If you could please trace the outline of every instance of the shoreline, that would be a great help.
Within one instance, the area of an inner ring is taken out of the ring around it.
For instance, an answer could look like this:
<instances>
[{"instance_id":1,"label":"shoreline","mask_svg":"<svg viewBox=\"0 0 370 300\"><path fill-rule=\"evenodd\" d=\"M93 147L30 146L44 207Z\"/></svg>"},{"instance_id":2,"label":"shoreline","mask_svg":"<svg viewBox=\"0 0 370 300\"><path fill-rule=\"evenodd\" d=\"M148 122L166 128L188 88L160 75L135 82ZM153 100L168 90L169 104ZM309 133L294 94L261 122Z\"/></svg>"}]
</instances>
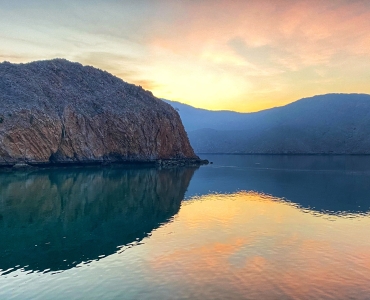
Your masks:
<instances>
[{"instance_id":1,"label":"shoreline","mask_svg":"<svg viewBox=\"0 0 370 300\"><path fill-rule=\"evenodd\" d=\"M201 152L196 152L197 155L260 155L269 156L267 155L276 156L370 156L370 153L221 153Z\"/></svg>"},{"instance_id":2,"label":"shoreline","mask_svg":"<svg viewBox=\"0 0 370 300\"><path fill-rule=\"evenodd\" d=\"M0 165L0 169L6 170L33 169L63 168L76 167L85 167L100 166L104 167L117 165L131 167L155 167L159 168L182 167L188 167L205 165L210 164L208 160L188 158L182 159L167 159L145 160L120 160L112 161L102 160L80 161L51 162L37 162L25 161L21 162L1 163Z\"/></svg>"}]
</instances>

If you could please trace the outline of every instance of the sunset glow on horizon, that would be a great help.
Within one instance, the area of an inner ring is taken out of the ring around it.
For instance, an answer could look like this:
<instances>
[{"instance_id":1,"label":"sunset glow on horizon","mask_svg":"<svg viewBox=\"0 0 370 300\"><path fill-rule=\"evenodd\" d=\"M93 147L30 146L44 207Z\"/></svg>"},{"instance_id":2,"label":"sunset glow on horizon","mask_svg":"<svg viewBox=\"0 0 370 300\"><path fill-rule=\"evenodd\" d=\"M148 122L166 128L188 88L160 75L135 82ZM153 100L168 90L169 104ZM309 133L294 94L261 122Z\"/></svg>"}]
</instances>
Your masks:
<instances>
[{"instance_id":1,"label":"sunset glow on horizon","mask_svg":"<svg viewBox=\"0 0 370 300\"><path fill-rule=\"evenodd\" d=\"M350 0L323 1L313 0L261 0L241 1L211 0L192 1L146 0L136 1L104 0L88 1L81 0L52 2L44 0L30 1L20 0L11 2L1 0L0 23L3 29L0 38L0 60L17 63L56 58L62 58L103 69L121 78L127 82L143 86L158 97L189 104L196 107L217 110L225 109L246 112L284 105L304 97L328 93L370 93L370 1Z\"/></svg>"}]
</instances>

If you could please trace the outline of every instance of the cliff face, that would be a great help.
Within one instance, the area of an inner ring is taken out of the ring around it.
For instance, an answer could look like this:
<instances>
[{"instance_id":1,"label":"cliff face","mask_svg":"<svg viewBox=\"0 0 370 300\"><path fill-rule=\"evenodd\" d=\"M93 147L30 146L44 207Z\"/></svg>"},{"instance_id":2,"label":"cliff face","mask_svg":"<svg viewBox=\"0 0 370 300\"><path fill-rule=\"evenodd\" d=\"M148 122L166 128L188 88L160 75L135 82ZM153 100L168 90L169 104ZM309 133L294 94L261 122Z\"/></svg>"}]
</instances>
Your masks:
<instances>
[{"instance_id":1,"label":"cliff face","mask_svg":"<svg viewBox=\"0 0 370 300\"><path fill-rule=\"evenodd\" d=\"M156 98L149 92L139 87L126 83L106 72L90 67L60 59L48 61L42 61L25 64L12 64L7 62L0 64L0 165L8 165L21 162L38 163L50 163L113 161L141 161L161 159L198 159L194 153L178 114L171 106Z\"/></svg>"}]
</instances>

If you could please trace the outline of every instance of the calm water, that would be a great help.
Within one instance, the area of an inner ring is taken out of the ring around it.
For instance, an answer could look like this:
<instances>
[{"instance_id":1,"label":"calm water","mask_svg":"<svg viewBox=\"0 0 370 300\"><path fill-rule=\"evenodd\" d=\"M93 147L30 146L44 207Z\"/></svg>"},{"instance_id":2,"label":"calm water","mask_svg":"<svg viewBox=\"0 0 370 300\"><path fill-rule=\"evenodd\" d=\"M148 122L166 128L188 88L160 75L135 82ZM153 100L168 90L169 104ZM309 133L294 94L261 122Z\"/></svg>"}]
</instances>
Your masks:
<instances>
[{"instance_id":1,"label":"calm water","mask_svg":"<svg viewBox=\"0 0 370 300\"><path fill-rule=\"evenodd\" d=\"M370 157L345 156L249 156L206 155L214 164L202 167L166 170L115 167L109 168L81 168L9 173L2 171L0 177L0 299L370 299Z\"/></svg>"}]
</instances>

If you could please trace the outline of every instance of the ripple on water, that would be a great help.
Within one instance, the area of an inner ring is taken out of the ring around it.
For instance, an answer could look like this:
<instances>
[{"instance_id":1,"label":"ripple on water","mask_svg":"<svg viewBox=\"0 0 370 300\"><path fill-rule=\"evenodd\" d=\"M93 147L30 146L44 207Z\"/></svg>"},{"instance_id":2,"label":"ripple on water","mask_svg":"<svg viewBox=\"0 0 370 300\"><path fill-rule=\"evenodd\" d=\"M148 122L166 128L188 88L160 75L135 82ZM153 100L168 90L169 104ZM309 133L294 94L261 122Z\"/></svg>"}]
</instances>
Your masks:
<instances>
[{"instance_id":1,"label":"ripple on water","mask_svg":"<svg viewBox=\"0 0 370 300\"><path fill-rule=\"evenodd\" d=\"M368 175L348 172L282 172L278 170L255 170L251 168L217 168L217 159L214 166L197 171L193 188L189 183L195 170L98 169L53 171L19 174L15 177L0 175L0 238L3 242L0 246L0 298L7 299L250 299L364 299L370 294L370 242L367 238L370 223L369 204L365 198L368 189L362 184L369 181ZM238 184L237 188L227 182L222 186L217 178L218 173ZM211 183L220 186L206 186L209 177ZM354 191L340 196L349 189Z\"/></svg>"}]
</instances>

